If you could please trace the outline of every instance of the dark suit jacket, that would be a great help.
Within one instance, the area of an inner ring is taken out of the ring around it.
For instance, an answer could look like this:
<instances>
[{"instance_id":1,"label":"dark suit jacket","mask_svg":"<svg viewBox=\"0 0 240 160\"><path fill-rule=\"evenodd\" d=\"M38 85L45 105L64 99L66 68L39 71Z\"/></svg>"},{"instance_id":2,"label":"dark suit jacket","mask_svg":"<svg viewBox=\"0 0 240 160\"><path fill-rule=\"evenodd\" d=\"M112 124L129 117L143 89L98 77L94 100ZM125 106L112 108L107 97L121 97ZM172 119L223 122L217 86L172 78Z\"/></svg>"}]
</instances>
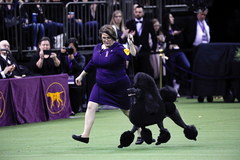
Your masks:
<instances>
[{"instance_id":1,"label":"dark suit jacket","mask_svg":"<svg viewBox=\"0 0 240 160\"><path fill-rule=\"evenodd\" d=\"M143 20L142 27L142 34L139 36L137 33L136 24L134 19L131 20L126 23L126 27L131 31L136 31L136 33L134 37L134 44L139 47L141 45L142 45L139 56L140 55L143 54L150 54L150 52L154 52L156 51L157 41L156 35L154 31L153 26L151 22L144 18ZM153 44L152 47L150 47L149 42L149 35L150 33Z\"/></svg>"},{"instance_id":2,"label":"dark suit jacket","mask_svg":"<svg viewBox=\"0 0 240 160\"><path fill-rule=\"evenodd\" d=\"M193 43L195 39L197 30L197 20L198 22L196 15L192 16L190 16L188 17L186 25L183 33L184 37L184 46L182 47L187 48L191 48L193 47ZM207 19L206 22L208 23Z\"/></svg>"},{"instance_id":3,"label":"dark suit jacket","mask_svg":"<svg viewBox=\"0 0 240 160\"><path fill-rule=\"evenodd\" d=\"M8 56L8 57L11 63L9 64L1 55L0 58L0 64L3 71L6 66L14 64L16 68L15 69L11 75L6 75L6 78L12 78L14 75L19 76L21 75L19 68L19 67L16 62L15 58L11 55ZM2 76L1 77L2 79Z\"/></svg>"}]
</instances>

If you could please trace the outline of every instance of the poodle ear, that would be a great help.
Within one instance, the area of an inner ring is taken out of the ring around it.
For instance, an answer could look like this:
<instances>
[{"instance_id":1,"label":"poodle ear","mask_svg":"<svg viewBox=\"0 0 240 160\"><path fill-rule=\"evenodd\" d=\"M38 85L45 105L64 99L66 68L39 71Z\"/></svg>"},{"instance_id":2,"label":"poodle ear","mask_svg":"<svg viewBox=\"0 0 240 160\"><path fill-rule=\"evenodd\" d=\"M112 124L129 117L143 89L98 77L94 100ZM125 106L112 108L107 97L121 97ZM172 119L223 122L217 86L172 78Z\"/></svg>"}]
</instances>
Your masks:
<instances>
[{"instance_id":1,"label":"poodle ear","mask_svg":"<svg viewBox=\"0 0 240 160\"><path fill-rule=\"evenodd\" d=\"M134 138L134 133L130 131L126 131L121 135L120 140L120 145L117 147L120 148L127 147L133 142Z\"/></svg>"},{"instance_id":2,"label":"poodle ear","mask_svg":"<svg viewBox=\"0 0 240 160\"><path fill-rule=\"evenodd\" d=\"M148 144L150 144L153 142L152 138L153 140L152 136L152 133L150 129L144 128L142 128L141 135L142 139Z\"/></svg>"}]
</instances>

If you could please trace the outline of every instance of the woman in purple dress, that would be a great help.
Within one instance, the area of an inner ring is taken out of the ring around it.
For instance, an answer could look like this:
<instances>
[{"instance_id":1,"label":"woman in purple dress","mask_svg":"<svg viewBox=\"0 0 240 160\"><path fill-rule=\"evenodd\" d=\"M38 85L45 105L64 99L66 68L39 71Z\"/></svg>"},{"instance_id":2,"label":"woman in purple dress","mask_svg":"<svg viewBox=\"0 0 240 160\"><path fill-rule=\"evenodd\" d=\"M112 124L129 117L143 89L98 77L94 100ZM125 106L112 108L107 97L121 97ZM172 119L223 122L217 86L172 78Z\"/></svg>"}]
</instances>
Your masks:
<instances>
[{"instance_id":1,"label":"woman in purple dress","mask_svg":"<svg viewBox=\"0 0 240 160\"><path fill-rule=\"evenodd\" d=\"M95 119L95 113L99 106L100 105L108 105L120 108L125 115L129 116L130 100L127 94L127 88L131 87L131 83L129 78L126 73L126 61L130 59L130 53L135 56L136 52L135 47L132 41L132 35L128 35L128 39L129 49L124 48L124 46L116 41L116 34L114 28L110 25L104 25L99 30L102 43L98 43L94 49L92 58L79 76L75 80L77 85L81 85L81 82L86 75L93 70L96 69L96 82L91 92L85 116L84 130L82 134L78 136L73 134L72 138L78 141L85 143L89 143L89 135Z\"/></svg>"}]
</instances>

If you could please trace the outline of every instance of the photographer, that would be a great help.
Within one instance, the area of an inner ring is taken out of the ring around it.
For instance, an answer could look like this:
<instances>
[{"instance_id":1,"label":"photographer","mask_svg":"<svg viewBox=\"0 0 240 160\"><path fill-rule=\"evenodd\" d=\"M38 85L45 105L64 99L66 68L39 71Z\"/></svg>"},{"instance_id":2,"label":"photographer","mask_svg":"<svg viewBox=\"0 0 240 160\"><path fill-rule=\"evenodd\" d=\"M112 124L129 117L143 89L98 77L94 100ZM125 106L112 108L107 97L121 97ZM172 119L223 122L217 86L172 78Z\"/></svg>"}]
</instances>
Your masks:
<instances>
[{"instance_id":1,"label":"photographer","mask_svg":"<svg viewBox=\"0 0 240 160\"><path fill-rule=\"evenodd\" d=\"M82 105L85 101L84 97L85 93L85 85L81 86L77 86L74 82L75 82L75 78L82 72L83 68L85 65L85 57L77 51L78 45L77 39L75 38L71 38L67 40L67 41L64 48L61 49L61 60L62 64L61 64L63 72L68 74L69 76L69 88L70 100L73 112L72 115L74 115L79 112L79 108L81 108L81 111L85 111L85 110Z\"/></svg>"},{"instance_id":2,"label":"photographer","mask_svg":"<svg viewBox=\"0 0 240 160\"><path fill-rule=\"evenodd\" d=\"M61 68L60 63L61 65L60 59L57 54L53 51L49 50L51 49L50 40L48 37L42 37L42 38L39 43L38 48L39 46L39 52L38 54L33 56L31 60L31 68L33 73L37 75L50 75L57 74L61 73Z\"/></svg>"}]
</instances>

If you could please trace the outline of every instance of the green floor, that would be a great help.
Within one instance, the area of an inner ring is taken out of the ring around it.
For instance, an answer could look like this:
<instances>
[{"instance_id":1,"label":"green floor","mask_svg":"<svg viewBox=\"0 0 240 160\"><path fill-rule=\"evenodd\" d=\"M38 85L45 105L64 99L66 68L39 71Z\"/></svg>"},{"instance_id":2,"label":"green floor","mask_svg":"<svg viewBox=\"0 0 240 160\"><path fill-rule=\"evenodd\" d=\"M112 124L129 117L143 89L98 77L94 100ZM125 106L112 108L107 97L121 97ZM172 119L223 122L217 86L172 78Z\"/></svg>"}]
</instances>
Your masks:
<instances>
[{"instance_id":1,"label":"green floor","mask_svg":"<svg viewBox=\"0 0 240 160\"><path fill-rule=\"evenodd\" d=\"M96 114L96 120L91 135L90 144L82 144L71 139L71 134L80 134L83 127L84 113L77 114L75 118L50 121L46 122L27 124L15 126L4 127L0 127L0 160L240 160L240 103L225 103L216 100L212 103L199 103L194 99L179 98L176 104L186 123L193 124L198 128L199 134L197 141L191 141L185 138L181 128L177 127L171 120L165 119L165 126L171 132L172 138L168 143L157 146L155 144L149 145L145 144L141 145L136 145L133 143L129 148L118 149L119 139L121 133L131 128L131 125L125 116L118 110L102 110ZM157 125L149 127L152 131L155 138L159 135Z\"/></svg>"}]
</instances>

